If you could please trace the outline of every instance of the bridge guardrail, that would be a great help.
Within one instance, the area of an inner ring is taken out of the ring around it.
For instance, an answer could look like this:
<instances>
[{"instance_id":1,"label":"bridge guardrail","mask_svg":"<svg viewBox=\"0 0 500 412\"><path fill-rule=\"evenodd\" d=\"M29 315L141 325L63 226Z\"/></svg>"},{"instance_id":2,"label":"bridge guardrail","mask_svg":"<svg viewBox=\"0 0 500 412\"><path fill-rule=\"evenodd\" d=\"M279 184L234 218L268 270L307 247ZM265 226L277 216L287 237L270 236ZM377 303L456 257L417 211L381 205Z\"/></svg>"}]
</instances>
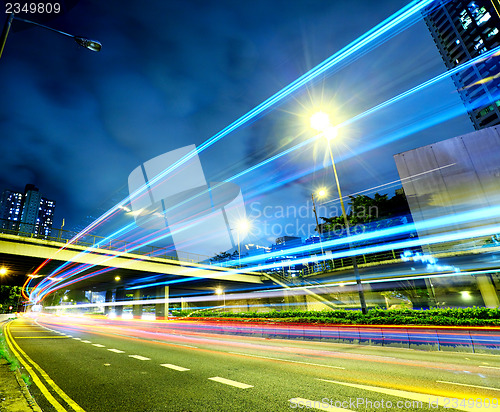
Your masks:
<instances>
[{"instance_id":1,"label":"bridge guardrail","mask_svg":"<svg viewBox=\"0 0 500 412\"><path fill-rule=\"evenodd\" d=\"M202 262L205 264L212 264L207 256L192 253L184 252L179 256L172 255L171 249L148 245L137 247L137 243L129 242L119 239L109 239L103 236L91 234L86 234L71 242L71 244L86 247L95 247L101 249L126 252L130 250L130 253L179 261L190 262ZM20 222L14 222L10 220L0 219L0 233L8 234L23 237L33 238L66 244L79 234L75 232L62 229L52 229L46 233L38 233L36 225L23 224L23 228L28 228L28 231L19 229Z\"/></svg>"}]
</instances>

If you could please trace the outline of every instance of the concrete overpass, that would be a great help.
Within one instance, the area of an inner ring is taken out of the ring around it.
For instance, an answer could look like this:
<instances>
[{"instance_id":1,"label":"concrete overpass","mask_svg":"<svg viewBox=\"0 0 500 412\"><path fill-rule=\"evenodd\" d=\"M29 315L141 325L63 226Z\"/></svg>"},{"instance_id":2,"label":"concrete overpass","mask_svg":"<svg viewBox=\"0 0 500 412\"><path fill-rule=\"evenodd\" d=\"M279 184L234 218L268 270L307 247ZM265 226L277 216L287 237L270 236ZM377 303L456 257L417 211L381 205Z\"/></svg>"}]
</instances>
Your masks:
<instances>
[{"instance_id":1,"label":"concrete overpass","mask_svg":"<svg viewBox=\"0 0 500 412\"><path fill-rule=\"evenodd\" d=\"M175 277L196 277L204 279L240 282L254 284L262 283L261 274L253 272L243 272L214 265L185 262L166 257L156 257L93 247L88 247L49 240L6 234L0 234L0 261L13 273L23 276L31 273L46 259L52 260L40 273L46 275L63 263L68 262L94 265L93 269L107 267L116 269L124 280L138 280L147 274L164 275L165 280ZM106 284L116 276L116 270L89 280L83 281L78 287L98 286L100 290L106 290Z\"/></svg>"}]
</instances>

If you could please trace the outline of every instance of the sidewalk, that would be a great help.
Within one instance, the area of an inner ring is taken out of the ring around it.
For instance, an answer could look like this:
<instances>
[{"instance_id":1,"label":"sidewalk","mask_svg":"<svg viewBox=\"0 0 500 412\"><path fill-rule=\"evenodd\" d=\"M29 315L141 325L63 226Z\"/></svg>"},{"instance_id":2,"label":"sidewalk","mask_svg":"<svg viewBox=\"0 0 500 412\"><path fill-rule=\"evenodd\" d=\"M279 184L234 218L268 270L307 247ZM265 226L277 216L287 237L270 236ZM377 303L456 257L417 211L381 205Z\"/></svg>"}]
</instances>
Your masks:
<instances>
[{"instance_id":1,"label":"sidewalk","mask_svg":"<svg viewBox=\"0 0 500 412\"><path fill-rule=\"evenodd\" d=\"M27 412L40 411L40 408L33 409L28 402L23 392L23 389L18 382L16 377L16 373L11 371L10 367L4 359L0 359L0 412ZM25 385L21 378L21 384L25 386Z\"/></svg>"},{"instance_id":2,"label":"sidewalk","mask_svg":"<svg viewBox=\"0 0 500 412\"><path fill-rule=\"evenodd\" d=\"M0 357L0 412L41 412L41 410L33 399L21 377L19 372L14 372L10 370L10 366L6 360ZM0 321L0 330L3 326L4 322Z\"/></svg>"}]
</instances>

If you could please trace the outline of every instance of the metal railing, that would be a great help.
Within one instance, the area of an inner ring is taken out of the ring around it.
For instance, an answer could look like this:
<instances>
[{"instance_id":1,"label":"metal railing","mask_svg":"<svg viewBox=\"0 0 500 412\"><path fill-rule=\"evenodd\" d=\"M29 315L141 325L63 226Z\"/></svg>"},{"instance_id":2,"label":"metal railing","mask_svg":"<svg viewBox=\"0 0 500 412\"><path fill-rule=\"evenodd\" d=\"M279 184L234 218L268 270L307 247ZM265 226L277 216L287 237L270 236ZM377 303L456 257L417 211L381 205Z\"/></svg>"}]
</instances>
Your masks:
<instances>
[{"instance_id":1,"label":"metal railing","mask_svg":"<svg viewBox=\"0 0 500 412\"><path fill-rule=\"evenodd\" d=\"M309 265L302 269L302 276L308 276L315 275L341 269L352 267L352 258L350 256L346 257L331 259L327 259L323 261L316 262L313 264ZM406 251L418 252L422 252L422 247L412 247L414 248L394 249L382 252L379 252L371 254L365 254L356 256L356 261L358 265L387 262L400 259L402 253Z\"/></svg>"},{"instance_id":2,"label":"metal railing","mask_svg":"<svg viewBox=\"0 0 500 412\"><path fill-rule=\"evenodd\" d=\"M72 241L78 234L77 232L53 228L43 233L39 233L37 225L21 224L8 220L0 219L0 233L8 234L23 237L38 239L65 244L67 244L71 241L71 244L84 247L116 251L166 259L187 262L199 262L205 264L212 264L208 256L186 252L175 252L169 247L160 247L149 245L141 245L139 248L136 242L131 242L119 239L111 239L101 236L89 233L79 237L78 239Z\"/></svg>"},{"instance_id":3,"label":"metal railing","mask_svg":"<svg viewBox=\"0 0 500 412\"><path fill-rule=\"evenodd\" d=\"M168 247L161 247L149 245L142 245L138 247L137 243L118 239L111 239L94 234L88 233L71 242L71 244L86 247L123 252L146 256L186 262L194 262L228 268L237 268L239 263L233 260L226 262L217 261L207 256L186 252L177 252ZM77 232L53 228L45 233L37 233L38 226L29 224L0 219L0 233L32 238L67 244L79 234ZM352 267L352 260L351 256L332 259L328 259L328 255L324 254L324 259L310 264L299 270L292 271L304 277L311 276ZM447 242L429 247L433 254L448 253L460 254L471 250L471 248L480 249L486 246L500 246L488 243L488 238L472 239L467 243ZM383 263L401 259L401 254L408 251L422 253L423 248L419 246L410 248L396 249L369 254L357 255L356 260L358 265ZM274 271L269 273L280 278L284 281L290 281L292 270L284 270L288 266L285 262L283 272ZM251 271L259 272L258 266ZM316 253L308 256L318 256ZM262 258L265 260L265 253Z\"/></svg>"}]
</instances>

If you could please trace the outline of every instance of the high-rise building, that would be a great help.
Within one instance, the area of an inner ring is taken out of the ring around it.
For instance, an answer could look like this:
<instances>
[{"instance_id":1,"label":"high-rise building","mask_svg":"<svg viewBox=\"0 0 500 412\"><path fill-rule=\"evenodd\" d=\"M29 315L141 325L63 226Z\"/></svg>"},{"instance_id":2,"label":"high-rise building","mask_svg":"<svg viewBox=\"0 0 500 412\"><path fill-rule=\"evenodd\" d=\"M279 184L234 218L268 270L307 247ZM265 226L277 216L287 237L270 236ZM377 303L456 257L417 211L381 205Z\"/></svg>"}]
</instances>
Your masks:
<instances>
[{"instance_id":1,"label":"high-rise building","mask_svg":"<svg viewBox=\"0 0 500 412\"><path fill-rule=\"evenodd\" d=\"M8 233L17 233L21 235L34 235L38 237L45 237L50 236L55 208L55 201L41 197L39 190L33 184L26 185L24 193L5 190L0 198L0 227L7 230Z\"/></svg>"},{"instance_id":2,"label":"high-rise building","mask_svg":"<svg viewBox=\"0 0 500 412\"><path fill-rule=\"evenodd\" d=\"M22 206L23 195L24 194L8 190L4 190L2 194L0 200L0 225L1 229L5 229L7 232L12 231L17 231L19 228L20 218L21 220Z\"/></svg>"},{"instance_id":3,"label":"high-rise building","mask_svg":"<svg viewBox=\"0 0 500 412\"><path fill-rule=\"evenodd\" d=\"M500 46L500 0L437 0L427 11L425 21L437 46L447 68L451 69L488 51ZM476 130L500 124L500 56L496 54L456 74L452 78Z\"/></svg>"}]
</instances>

